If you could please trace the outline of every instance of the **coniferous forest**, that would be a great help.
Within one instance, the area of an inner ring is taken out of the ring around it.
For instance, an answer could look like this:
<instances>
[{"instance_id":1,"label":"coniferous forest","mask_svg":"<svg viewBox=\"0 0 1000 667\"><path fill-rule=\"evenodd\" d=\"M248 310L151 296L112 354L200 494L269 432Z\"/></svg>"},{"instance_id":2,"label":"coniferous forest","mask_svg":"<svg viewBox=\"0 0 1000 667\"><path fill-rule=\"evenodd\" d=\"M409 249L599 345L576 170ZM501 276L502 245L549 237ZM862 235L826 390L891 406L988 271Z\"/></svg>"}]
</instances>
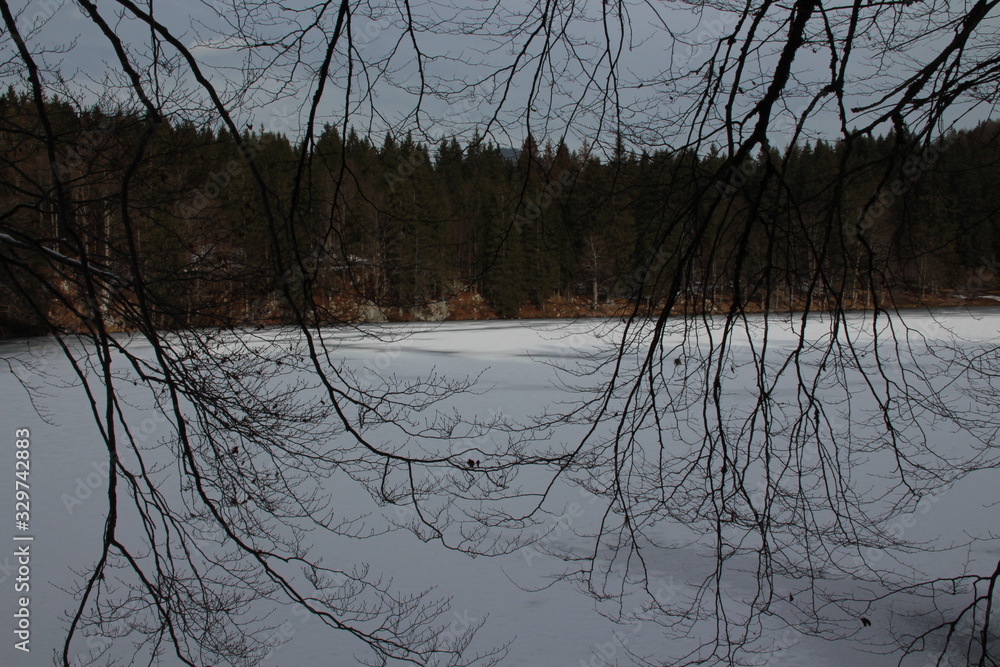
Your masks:
<instances>
[{"instance_id":1,"label":"coniferous forest","mask_svg":"<svg viewBox=\"0 0 1000 667\"><path fill-rule=\"evenodd\" d=\"M634 314L665 306L677 312L723 312L734 304L752 310L816 309L827 295L843 308L962 304L990 294L995 281L1000 225L994 187L1000 180L1000 122L988 121L902 153L906 131L858 138L850 143L800 139L789 147L773 147L732 168L727 181L716 178L726 156L679 148L635 153L622 139L607 153L530 136L517 148L477 135L465 142L446 137L434 143L396 136L370 137L350 128L323 126L306 161L286 135L247 126L240 149L224 129L182 120L163 122L149 133L146 119L125 111L78 107L58 99L48 101L49 128L43 128L30 98L12 89L0 98L0 186L10 212L2 224L5 275L0 276L0 334L36 333L42 320L85 321L98 310L111 323L130 302L127 274L143 273L156 310L156 327L282 323L299 307L315 322ZM101 304L76 296L87 292L70 271L83 263L104 277ZM41 228L49 241L42 253L30 246L37 233ZM136 232L127 244L123 216ZM267 201L261 198L258 178L266 179ZM77 220L72 230L58 221ZM276 230L275 217L289 222Z\"/></svg>"}]
</instances>

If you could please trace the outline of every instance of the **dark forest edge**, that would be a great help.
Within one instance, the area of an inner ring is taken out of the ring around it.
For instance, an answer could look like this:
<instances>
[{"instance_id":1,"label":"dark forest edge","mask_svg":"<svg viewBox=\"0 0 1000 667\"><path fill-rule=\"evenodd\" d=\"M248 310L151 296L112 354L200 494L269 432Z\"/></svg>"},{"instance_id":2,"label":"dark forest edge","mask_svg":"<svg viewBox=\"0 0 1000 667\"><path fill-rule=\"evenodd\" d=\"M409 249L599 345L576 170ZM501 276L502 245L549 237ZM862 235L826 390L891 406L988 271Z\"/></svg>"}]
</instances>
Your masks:
<instances>
[{"instance_id":1,"label":"dark forest edge","mask_svg":"<svg viewBox=\"0 0 1000 667\"><path fill-rule=\"evenodd\" d=\"M572 151L563 141L539 143L530 136L516 152L478 136L464 145L449 137L434 145L388 135L380 141L325 125L310 152L305 175L297 174L301 151L285 135L247 127L241 147L224 131L183 121L162 122L150 133L148 119L130 112L81 107L55 98L46 103L55 136L46 135L30 97L10 89L0 99L0 167L7 214L0 222L0 337L83 330L99 316L107 330L129 330L132 275L141 274L157 328L268 325L304 320L323 326L342 322L642 315L658 313L666 305L676 314L771 311L996 305L1000 224L993 187L1000 181L1000 121L987 121L900 153L907 136L855 137L850 144L818 140L766 151L729 170L719 151L664 150L634 154L620 141L603 159L585 145ZM278 251L267 227L264 204L284 222ZM266 180L269 201L264 202L247 166L251 160ZM122 231L123 200L135 228L131 238ZM697 249L694 258L673 252L681 247ZM772 166L781 179L763 177ZM760 222L745 226L748 214Z\"/></svg>"}]
</instances>

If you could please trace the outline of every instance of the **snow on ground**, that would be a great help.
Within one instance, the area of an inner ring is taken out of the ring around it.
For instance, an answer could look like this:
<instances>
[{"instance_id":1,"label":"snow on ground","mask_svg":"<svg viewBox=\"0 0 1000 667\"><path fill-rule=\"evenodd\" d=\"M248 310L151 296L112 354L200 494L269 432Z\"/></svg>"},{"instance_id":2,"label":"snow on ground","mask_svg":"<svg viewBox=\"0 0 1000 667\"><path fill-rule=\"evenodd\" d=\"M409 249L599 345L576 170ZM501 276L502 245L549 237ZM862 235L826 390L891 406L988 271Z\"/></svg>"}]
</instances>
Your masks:
<instances>
[{"instance_id":1,"label":"snow on ground","mask_svg":"<svg viewBox=\"0 0 1000 667\"><path fill-rule=\"evenodd\" d=\"M8 528L8 546L0 552L0 617L8 619L0 654L0 665L49 665L64 636L74 569L88 566L98 551L105 501L101 496L106 475L100 442L83 393L74 384L70 367L51 340L0 341L0 419L4 468L11 477L14 428L31 429L32 560L31 565L31 654L13 650L15 558ZM563 565L554 558L534 553L475 559L420 542L408 533L398 532L363 541L329 543L330 558L345 562L364 561L394 577L397 587L413 590L435 585L439 595L451 597L456 627L488 619L473 645L483 648L514 640L505 664L514 665L629 665L622 646L642 655L663 655L666 642L654 625L617 626L595 611L595 603L565 581L538 593L520 589L546 585L545 576ZM501 414L517 418L537 413L545 405L570 398L558 384L552 362L569 363L614 342L621 323L586 321L470 322L385 326L386 340L375 341L349 329L325 332L326 340L348 364L409 377L425 376L432 368L447 376L478 376L482 394L463 399L462 410L485 417ZM908 539L958 540L966 529L1000 532L992 502L996 500L996 472L976 474L935 500L927 510L899 518ZM895 658L872 654L865 643L881 640L878 622L847 641L827 642L777 627L769 637L775 650L769 665L895 665ZM271 654L266 665L352 665L357 646L297 614L289 614L284 627L289 641ZM962 346L998 340L1000 308L970 312L908 313L909 339L934 342L960 340ZM652 560L652 569L666 581L684 581L703 555L679 549ZM971 553L937 553L922 564L946 570L960 568L966 557L997 559L997 543L982 543ZM598 520L599 512L592 496L565 488L564 498L579 500L581 525ZM29 365L49 378L32 401L15 377L30 378ZM259 344L266 346L295 342L297 334L286 331L265 331ZM789 326L776 326L770 333L772 345L792 345L797 338ZM156 438L161 425L149 418L137 424L143 437ZM583 546L581 539L565 535L563 546ZM133 352L151 354L144 342L132 342ZM96 638L76 644L81 651L98 646ZM364 507L360 499L343 498L346 507ZM7 504L13 512L13 482L9 478ZM747 354L749 341L742 341L737 354ZM816 323L815 331L826 331L826 323Z\"/></svg>"}]
</instances>

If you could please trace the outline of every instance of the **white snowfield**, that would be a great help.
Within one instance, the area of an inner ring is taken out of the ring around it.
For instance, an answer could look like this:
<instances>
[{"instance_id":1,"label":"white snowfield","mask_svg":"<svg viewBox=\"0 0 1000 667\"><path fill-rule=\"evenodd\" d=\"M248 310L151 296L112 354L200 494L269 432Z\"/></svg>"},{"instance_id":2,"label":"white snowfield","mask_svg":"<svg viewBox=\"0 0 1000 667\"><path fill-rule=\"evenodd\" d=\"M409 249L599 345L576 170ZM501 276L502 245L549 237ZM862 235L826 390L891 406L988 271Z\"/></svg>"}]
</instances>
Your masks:
<instances>
[{"instance_id":1,"label":"white snowfield","mask_svg":"<svg viewBox=\"0 0 1000 667\"><path fill-rule=\"evenodd\" d=\"M563 479L556 484L541 545L506 555L474 558L401 530L362 540L316 536L317 552L344 570L363 562L389 577L401 592L436 587L436 596L451 597L450 619L456 633L485 620L471 647L483 650L511 642L503 665L630 665L630 654L665 662L685 644L642 616L639 597L626 596L621 611L632 620L616 625L613 601L597 602L572 581L550 581L569 566L548 551L586 554L608 503ZM73 584L97 556L106 508L107 457L84 394L60 349L49 339L0 341L0 454L6 474L4 501L13 514L14 429L31 429L31 652L16 651L14 629L16 561L10 525L0 557L0 618L5 618L0 666L49 665L64 639ZM430 375L477 378L474 391L448 404L466 418L526 420L545 411L563 411L587 396L570 385L600 386L608 367L580 379L566 374L620 343L622 321L493 321L381 326L376 340L368 328L323 330L326 347L362 379L385 375L409 380ZM935 551L884 555L874 550L864 552L874 565L902 572L913 566L929 576L955 576L967 570L989 575L1000 557L999 470L989 469L969 474L921 503L888 516L887 530L895 537L931 546ZM929 599L897 598L864 610L866 624L836 615L837 640L809 636L786 626L797 619L796 605L785 597L807 598L808 582L778 577L773 594L781 599L760 622L757 662L771 665L894 666L900 657L886 630L919 632L934 620ZM953 381L949 349L996 356L1000 342L1000 309L913 312L879 323L878 349L892 352L886 377L906 379L908 370L919 369L924 392L942 391L951 406L995 420L997 405L987 405ZM669 601L682 600L715 567L709 542L691 525L662 518L644 529L656 543L643 546L651 590ZM264 665L354 665L365 650L356 641L286 607L278 607L268 620L286 641L265 659ZM758 316L735 333L725 362L722 406L736 420L748 415L759 395L753 363L764 342L764 321ZM718 342L719 322L673 325L663 344L667 386L681 369L695 369ZM777 364L804 339L808 368L817 368L816 347L829 340L830 323L817 318L803 332L801 319L773 316L767 328L768 353ZM945 456L965 457L981 442L946 420L936 421L924 411L900 435L919 427L931 448ZM860 443L876 440L877 421L856 405L851 414L838 414L845 389L821 384L819 396L835 425ZM331 489L338 514L408 520L406 508L379 508L360 486L347 480ZM893 463L874 450L851 460L842 475L859 493L873 493ZM135 389L132 422L141 441L151 446L170 435L162 419L156 419L141 384ZM741 552L728 566L724 595L736 602L757 591L753 555ZM847 317L862 369L872 360L871 315ZM267 351L300 343L299 332L283 329L246 333L246 342ZM698 432L698 405L675 411L668 433L689 444ZM849 565L829 584L834 591L869 593L849 576L850 549L836 555ZM585 431L586 424L564 424L555 428L549 441L570 448ZM798 398L794 387L780 380L774 387L775 415L791 408ZM74 645L80 662L108 645L106 639L79 637ZM646 339L643 333L626 346L626 367L632 369ZM127 343L133 354L151 358L150 344L137 338ZM843 372L848 393L853 393L862 374L850 367ZM607 434L623 404L619 395L609 404ZM715 619L709 618L691 630L695 638L715 630ZM538 470L526 474L525 487L547 478ZM125 514L118 531L127 534L135 514ZM488 457L490 444L484 437L475 456ZM236 344L229 333L217 341L221 349ZM916 655L903 664L927 665ZM159 664L176 664L168 653ZM30 396L21 381L38 390Z\"/></svg>"}]
</instances>

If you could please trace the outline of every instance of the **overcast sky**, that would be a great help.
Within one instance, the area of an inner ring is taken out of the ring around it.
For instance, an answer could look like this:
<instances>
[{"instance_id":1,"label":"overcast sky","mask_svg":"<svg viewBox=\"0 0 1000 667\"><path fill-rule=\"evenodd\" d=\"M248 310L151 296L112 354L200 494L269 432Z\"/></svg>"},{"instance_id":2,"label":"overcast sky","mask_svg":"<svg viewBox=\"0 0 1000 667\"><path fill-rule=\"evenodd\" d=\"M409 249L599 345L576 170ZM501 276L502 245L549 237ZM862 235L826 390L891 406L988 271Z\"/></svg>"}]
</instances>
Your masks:
<instances>
[{"instance_id":1,"label":"overcast sky","mask_svg":"<svg viewBox=\"0 0 1000 667\"><path fill-rule=\"evenodd\" d=\"M359 7L351 25L355 62L349 79L343 50L335 58L317 122L343 123L346 109L350 124L379 138L387 128L416 130L428 137L467 135L499 111L500 122L489 127L500 145L520 145L528 126L537 137L556 139L567 132L571 146L609 136L620 124L635 135L636 142L653 147L681 142L685 133L683 113L692 103L698 72L719 39L733 29L737 15L675 2L630 5L622 25L614 15L605 17L602 4L595 1L566 6L553 23L563 39L538 69L545 34L529 39L533 25L519 22L529 3L502 3L488 13L489 3L469 2L467 7L427 1L411 3L418 30L411 35L403 31L396 3ZM264 7L241 13L233 2L155 1L152 13L189 49L241 124L296 135L301 131L303 102L313 94L325 36L333 32L335 7L296 44L287 38L275 45L250 44L271 40L309 23L314 13L291 11L267 13ZM120 96L124 80L107 40L73 2L34 0L21 3L18 24L36 51L48 50L43 60L70 82L71 91L87 104L110 94ZM114 2L97 3L171 113L205 119L206 99L173 48L153 53L148 29L135 20L111 13ZM805 48L795 60L795 79L785 103L795 115L828 80L829 53ZM760 97L775 59L775 49L762 48L748 60L734 108L746 111ZM929 40L895 56L888 71L903 73L934 50ZM818 135L835 136L838 124L831 110L818 112L809 127ZM847 102L859 103L878 93L879 81L855 85ZM791 115L774 119L772 139L777 145L788 139ZM2 71L8 83L23 86L23 71L9 65ZM962 123L968 125L991 114L990 107L981 107ZM421 80L414 49L423 53L424 96L418 95ZM860 80L866 73L863 41L855 72ZM238 35L235 26L253 26L254 35ZM517 62L520 68L511 78L505 68ZM721 108L712 112L721 131ZM7 61L12 54L10 41L4 40ZM608 78L612 60L618 79ZM64 45L69 51L51 50L56 45Z\"/></svg>"}]
</instances>

